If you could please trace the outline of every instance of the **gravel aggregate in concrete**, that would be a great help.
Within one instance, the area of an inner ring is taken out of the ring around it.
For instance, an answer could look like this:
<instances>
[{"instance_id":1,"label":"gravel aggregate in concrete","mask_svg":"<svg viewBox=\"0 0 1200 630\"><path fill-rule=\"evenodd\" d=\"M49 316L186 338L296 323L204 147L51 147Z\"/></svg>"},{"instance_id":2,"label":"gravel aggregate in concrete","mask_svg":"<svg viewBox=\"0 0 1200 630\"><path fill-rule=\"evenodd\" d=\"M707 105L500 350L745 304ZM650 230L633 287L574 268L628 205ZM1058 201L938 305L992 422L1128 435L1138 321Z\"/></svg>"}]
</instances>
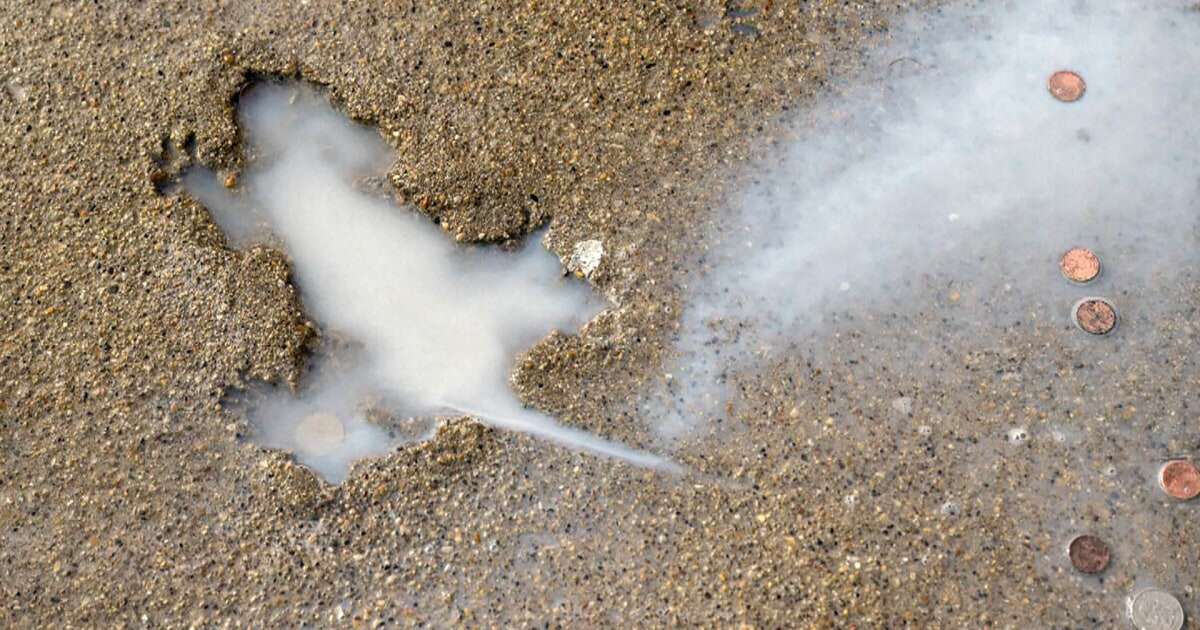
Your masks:
<instances>
[{"instance_id":1,"label":"gravel aggregate in concrete","mask_svg":"<svg viewBox=\"0 0 1200 630\"><path fill-rule=\"evenodd\" d=\"M566 262L588 241L603 242L603 255L586 276L615 305L576 336L552 335L521 357L513 382L524 401L578 427L641 446L655 443L637 417L638 397L659 375L679 308L681 272L711 211L738 183L738 167L790 136L781 120L837 76L847 76L901 10L936 10L931 2L697 2L288 2L9 3L0 17L0 462L0 627L389 626L1052 627L1117 627L1126 622L1124 596L1149 580L1178 597L1196 628L1200 558L1193 536L1196 504L1165 500L1155 478L1162 455L1194 453L1200 377L1191 311L1121 329L1102 341L1072 329L1060 305L1025 296L1036 317L981 331L947 326L938 311L964 302L1008 299L961 286L952 298L931 280L925 308L862 317L742 379L732 410L740 428L693 439L677 452L692 474L671 477L564 450L462 418L443 425L434 439L358 465L344 484L331 487L282 453L253 446L243 420L220 405L224 394L257 380L298 384L321 330L305 316L284 255L270 247L231 250L204 210L177 189L177 178L190 164L207 164L235 182L243 162L234 113L238 91L260 78L296 77L325 86L344 112L379 128L398 153L389 180L399 194L463 242L505 242L549 223L548 246ZM1081 529L1112 543L1112 564L1101 577L1074 575L1061 549ZM1187 274L1162 287L1124 287L1123 306L1168 291L1200 306L1197 278ZM1154 339L1147 349L1106 361L1129 327ZM916 341L929 351L916 363L910 353ZM1026 439L1005 439L1019 425Z\"/></svg>"}]
</instances>

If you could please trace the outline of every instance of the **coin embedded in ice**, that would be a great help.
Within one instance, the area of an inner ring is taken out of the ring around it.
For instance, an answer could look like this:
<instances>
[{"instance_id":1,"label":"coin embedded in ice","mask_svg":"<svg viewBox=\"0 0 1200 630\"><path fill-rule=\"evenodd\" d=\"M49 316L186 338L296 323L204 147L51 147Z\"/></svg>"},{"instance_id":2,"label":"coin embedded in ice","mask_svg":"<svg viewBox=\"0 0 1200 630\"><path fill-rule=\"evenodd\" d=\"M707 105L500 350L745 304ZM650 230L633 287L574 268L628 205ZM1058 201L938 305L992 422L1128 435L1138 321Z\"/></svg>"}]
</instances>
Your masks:
<instances>
[{"instance_id":1,"label":"coin embedded in ice","mask_svg":"<svg viewBox=\"0 0 1200 630\"><path fill-rule=\"evenodd\" d=\"M1086 534L1075 537L1068 545L1068 555L1074 568L1083 573L1094 574L1102 572L1108 565L1111 557L1110 550L1107 544L1096 536Z\"/></svg>"},{"instance_id":2,"label":"coin embedded in ice","mask_svg":"<svg viewBox=\"0 0 1200 630\"><path fill-rule=\"evenodd\" d=\"M1083 331L1096 335L1102 335L1107 334L1115 328L1117 323L1117 314L1115 309L1106 299L1095 297L1089 297L1076 302L1072 310L1075 322Z\"/></svg>"},{"instance_id":3,"label":"coin embedded in ice","mask_svg":"<svg viewBox=\"0 0 1200 630\"><path fill-rule=\"evenodd\" d=\"M1129 602L1128 613L1135 627L1141 630L1180 630L1184 622L1184 612L1179 601L1169 593L1160 589L1151 588L1142 591L1134 595Z\"/></svg>"},{"instance_id":4,"label":"coin embedded in ice","mask_svg":"<svg viewBox=\"0 0 1200 630\"><path fill-rule=\"evenodd\" d=\"M1060 268L1064 276L1073 282L1082 284L1094 280L1100 273L1100 261L1097 255L1089 249L1079 247L1075 247L1063 254L1060 260Z\"/></svg>"},{"instance_id":5,"label":"coin embedded in ice","mask_svg":"<svg viewBox=\"0 0 1200 630\"><path fill-rule=\"evenodd\" d=\"M1063 102L1073 102L1079 100L1083 95L1086 89L1086 84L1080 75L1071 71L1064 70L1053 73L1048 81L1048 89L1055 98Z\"/></svg>"},{"instance_id":6,"label":"coin embedded in ice","mask_svg":"<svg viewBox=\"0 0 1200 630\"><path fill-rule=\"evenodd\" d=\"M1167 494L1179 500L1188 500L1200 495L1200 471L1191 461L1183 460L1172 460L1163 465L1159 473L1159 479L1160 485Z\"/></svg>"},{"instance_id":7,"label":"coin embedded in ice","mask_svg":"<svg viewBox=\"0 0 1200 630\"><path fill-rule=\"evenodd\" d=\"M309 454L319 456L328 454L335 450L343 441L345 436L345 430L343 424L336 415L324 412L318 412L307 416L297 425L294 436L298 447Z\"/></svg>"}]
</instances>

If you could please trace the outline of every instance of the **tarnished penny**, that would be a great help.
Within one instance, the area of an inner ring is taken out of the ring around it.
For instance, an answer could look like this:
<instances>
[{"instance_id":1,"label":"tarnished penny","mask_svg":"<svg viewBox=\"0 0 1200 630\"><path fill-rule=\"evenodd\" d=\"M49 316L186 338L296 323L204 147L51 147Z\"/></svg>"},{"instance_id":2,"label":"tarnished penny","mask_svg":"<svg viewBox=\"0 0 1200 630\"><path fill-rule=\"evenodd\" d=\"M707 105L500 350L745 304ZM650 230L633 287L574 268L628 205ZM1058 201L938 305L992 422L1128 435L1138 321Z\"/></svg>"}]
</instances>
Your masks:
<instances>
[{"instance_id":1,"label":"tarnished penny","mask_svg":"<svg viewBox=\"0 0 1200 630\"><path fill-rule=\"evenodd\" d=\"M319 456L331 453L343 442L345 435L344 426L338 417L330 413L319 412L305 416L297 426L294 435L298 447L309 454Z\"/></svg>"},{"instance_id":2,"label":"tarnished penny","mask_svg":"<svg viewBox=\"0 0 1200 630\"><path fill-rule=\"evenodd\" d=\"M1129 616L1134 626L1140 630L1180 630L1183 626L1184 620L1184 612L1180 603L1173 595L1160 589L1152 588L1141 591L1130 599L1128 609Z\"/></svg>"},{"instance_id":3,"label":"tarnished penny","mask_svg":"<svg viewBox=\"0 0 1200 630\"><path fill-rule=\"evenodd\" d=\"M1174 498L1181 500L1189 500L1200 495L1200 469L1190 461L1184 460L1173 460L1168 462L1160 469L1159 478L1160 485L1167 494Z\"/></svg>"},{"instance_id":4,"label":"tarnished penny","mask_svg":"<svg viewBox=\"0 0 1200 630\"><path fill-rule=\"evenodd\" d=\"M1086 84L1080 75L1071 71L1064 70L1053 73L1048 81L1048 88L1053 97L1062 102L1073 102L1079 100L1083 95L1086 89Z\"/></svg>"},{"instance_id":5,"label":"tarnished penny","mask_svg":"<svg viewBox=\"0 0 1200 630\"><path fill-rule=\"evenodd\" d=\"M1097 255L1089 249L1079 247L1075 247L1063 254L1060 260L1060 269L1065 277L1075 283L1086 283L1095 279L1100 274L1100 261Z\"/></svg>"},{"instance_id":6,"label":"tarnished penny","mask_svg":"<svg viewBox=\"0 0 1200 630\"><path fill-rule=\"evenodd\" d=\"M1111 555L1108 545L1094 535L1086 534L1075 537L1069 544L1068 553L1071 562L1075 569L1083 573L1094 574L1102 572L1108 566Z\"/></svg>"},{"instance_id":7,"label":"tarnished penny","mask_svg":"<svg viewBox=\"0 0 1200 630\"><path fill-rule=\"evenodd\" d=\"M1085 298L1076 303L1073 309L1074 317L1077 325L1086 332L1096 335L1103 335L1109 333L1117 326L1117 316L1115 308L1105 299L1094 298Z\"/></svg>"}]
</instances>

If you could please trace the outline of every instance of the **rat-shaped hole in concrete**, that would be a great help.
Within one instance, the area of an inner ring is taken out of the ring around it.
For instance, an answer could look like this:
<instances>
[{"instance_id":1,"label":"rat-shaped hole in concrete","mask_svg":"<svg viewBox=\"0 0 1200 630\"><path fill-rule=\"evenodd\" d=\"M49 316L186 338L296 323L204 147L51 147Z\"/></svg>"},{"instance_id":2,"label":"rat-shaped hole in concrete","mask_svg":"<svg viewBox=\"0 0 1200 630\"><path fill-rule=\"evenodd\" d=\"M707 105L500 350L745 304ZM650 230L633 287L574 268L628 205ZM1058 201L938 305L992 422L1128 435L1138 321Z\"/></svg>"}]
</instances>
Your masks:
<instances>
[{"instance_id":1,"label":"rat-shaped hole in concrete","mask_svg":"<svg viewBox=\"0 0 1200 630\"><path fill-rule=\"evenodd\" d=\"M570 447L653 467L672 467L665 459L559 424L547 415L524 407L508 386L515 355L554 330L575 331L603 308L586 284L563 276L559 261L533 238L513 252L493 246L460 246L424 216L378 193L376 185L394 156L377 131L350 121L317 90L297 82L263 82L252 87L239 99L238 113L249 155L249 169L233 182L202 168L193 168L184 175L184 188L203 203L236 247L269 235L287 251L306 311L324 327L356 342L360 348L350 365L321 368L297 396L281 389L268 392L247 409L260 444L291 450L299 460L335 483L344 478L352 460L384 453L421 431L402 437L372 421L372 412L392 417L473 416L495 427L526 432Z\"/></svg>"}]
</instances>

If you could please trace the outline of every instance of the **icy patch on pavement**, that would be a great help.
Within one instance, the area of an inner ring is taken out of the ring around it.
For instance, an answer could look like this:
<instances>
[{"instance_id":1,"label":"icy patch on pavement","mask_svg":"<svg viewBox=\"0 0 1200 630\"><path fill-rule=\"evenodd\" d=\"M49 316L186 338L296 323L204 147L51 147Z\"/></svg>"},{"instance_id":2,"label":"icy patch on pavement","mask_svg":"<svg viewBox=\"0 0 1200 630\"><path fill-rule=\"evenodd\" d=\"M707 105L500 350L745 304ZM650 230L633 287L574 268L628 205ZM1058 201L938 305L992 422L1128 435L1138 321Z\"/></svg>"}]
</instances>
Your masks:
<instances>
[{"instance_id":1,"label":"icy patch on pavement","mask_svg":"<svg viewBox=\"0 0 1200 630\"><path fill-rule=\"evenodd\" d=\"M758 167L744 196L716 218L698 268L687 281L688 293L669 382L645 413L665 435L681 435L722 415L730 394L729 375L754 368L837 322L873 314L917 311L936 279L970 286L970 296L940 284L958 310L939 309L939 315L967 326L992 327L1021 318L1032 300L1066 300L1061 312L1077 297L1058 275L1056 258L1072 245L1094 248L1107 265L1101 288L1145 285L1197 264L1197 193L1200 188L1200 128L1194 117L1199 108L1200 14L1184 2L1026 0L959 5L897 25L890 43L875 56L866 75L795 120L795 140ZM1068 105L1048 94L1047 77L1064 68L1081 73L1088 87L1083 99ZM1151 317L1163 305L1138 304L1136 316Z\"/></svg>"},{"instance_id":2,"label":"icy patch on pavement","mask_svg":"<svg viewBox=\"0 0 1200 630\"><path fill-rule=\"evenodd\" d=\"M287 250L306 311L325 328L362 345L354 365L308 386L298 400L285 391L255 408L253 420L266 444L293 450L298 459L334 481L341 480L352 460L390 450L398 441L365 419L367 397L392 416L472 415L496 427L526 432L570 447L653 467L670 467L666 460L556 423L552 418L524 407L508 387L515 356L553 330L574 331L601 309L586 285L564 278L558 260L533 239L515 253L492 247L461 247L424 216L356 185L384 172L393 157L377 132L349 121L313 89L297 84L266 83L252 88L240 100L239 114L252 162L237 192L230 192L210 171L192 170L185 178L186 189L204 203L235 244L254 240L257 225L265 224Z\"/></svg>"}]
</instances>

